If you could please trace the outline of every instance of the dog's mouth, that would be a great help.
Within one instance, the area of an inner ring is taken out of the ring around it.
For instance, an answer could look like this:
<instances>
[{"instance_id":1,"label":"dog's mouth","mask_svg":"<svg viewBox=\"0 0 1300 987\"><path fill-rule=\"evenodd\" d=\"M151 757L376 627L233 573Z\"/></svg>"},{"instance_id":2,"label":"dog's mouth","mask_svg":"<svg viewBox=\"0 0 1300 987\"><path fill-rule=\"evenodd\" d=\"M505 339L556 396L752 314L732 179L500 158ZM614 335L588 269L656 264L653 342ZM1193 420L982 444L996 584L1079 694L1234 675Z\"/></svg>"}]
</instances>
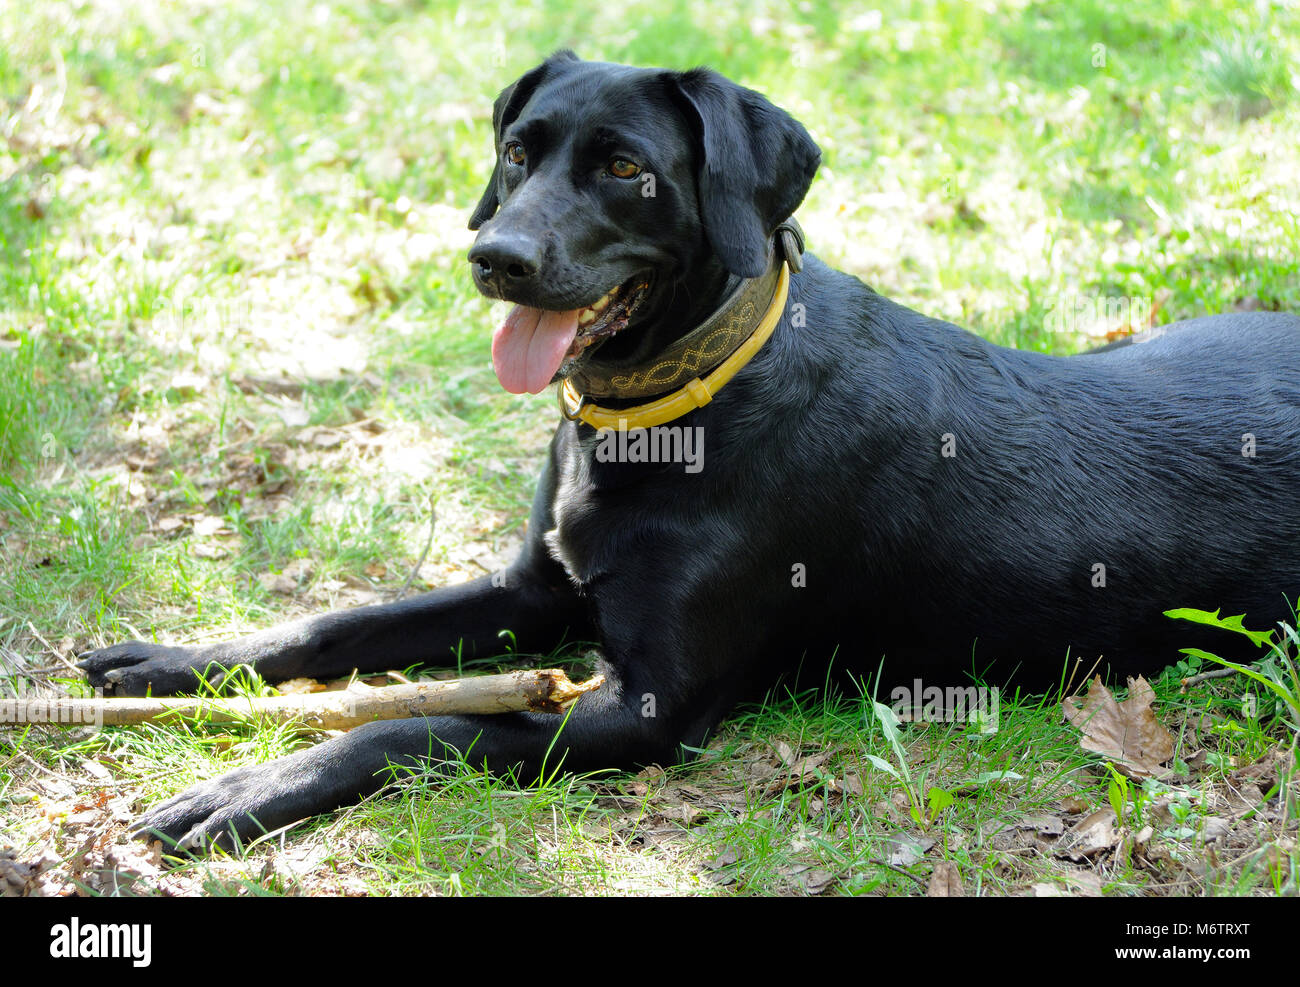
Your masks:
<instances>
[{"instance_id":1,"label":"dog's mouth","mask_svg":"<svg viewBox=\"0 0 1300 987\"><path fill-rule=\"evenodd\" d=\"M552 311L519 305L512 309L501 326L494 334L492 348L494 368L503 387L513 393L539 393L554 380L564 366L573 364L589 350L626 328L634 312L650 293L650 281L646 275L637 275L612 289L590 304L576 310Z\"/></svg>"}]
</instances>

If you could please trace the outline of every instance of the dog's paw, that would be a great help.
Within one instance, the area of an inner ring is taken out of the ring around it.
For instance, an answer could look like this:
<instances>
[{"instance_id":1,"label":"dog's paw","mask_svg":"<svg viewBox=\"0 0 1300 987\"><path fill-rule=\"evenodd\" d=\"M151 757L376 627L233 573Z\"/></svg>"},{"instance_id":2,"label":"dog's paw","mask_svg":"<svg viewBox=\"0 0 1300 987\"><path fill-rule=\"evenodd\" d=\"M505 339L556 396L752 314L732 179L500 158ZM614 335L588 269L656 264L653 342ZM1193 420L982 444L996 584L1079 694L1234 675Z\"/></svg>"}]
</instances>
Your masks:
<instances>
[{"instance_id":1,"label":"dog's paw","mask_svg":"<svg viewBox=\"0 0 1300 987\"><path fill-rule=\"evenodd\" d=\"M228 850L244 845L263 834L330 808L326 787L308 765L310 750L263 764L244 767L195 786L147 810L134 826L132 836L149 841L161 839L166 850L205 852L216 845Z\"/></svg>"},{"instance_id":2,"label":"dog's paw","mask_svg":"<svg viewBox=\"0 0 1300 987\"><path fill-rule=\"evenodd\" d=\"M221 669L209 669L194 648L164 646L137 641L124 643L80 654L77 666L85 672L91 687L102 687L107 695L127 696L164 695L195 691L205 678L212 679L221 675Z\"/></svg>"}]
</instances>

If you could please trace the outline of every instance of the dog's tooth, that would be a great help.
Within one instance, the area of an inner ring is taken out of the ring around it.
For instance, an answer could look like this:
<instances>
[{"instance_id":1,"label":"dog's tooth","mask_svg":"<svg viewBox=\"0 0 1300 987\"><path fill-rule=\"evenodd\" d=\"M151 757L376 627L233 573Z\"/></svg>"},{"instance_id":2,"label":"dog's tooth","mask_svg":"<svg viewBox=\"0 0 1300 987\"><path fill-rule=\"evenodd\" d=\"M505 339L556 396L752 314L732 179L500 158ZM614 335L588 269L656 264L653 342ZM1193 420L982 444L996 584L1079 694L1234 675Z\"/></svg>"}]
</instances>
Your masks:
<instances>
[{"instance_id":1,"label":"dog's tooth","mask_svg":"<svg viewBox=\"0 0 1300 987\"><path fill-rule=\"evenodd\" d=\"M585 308L579 312L578 319L578 325L583 326L588 325L594 321L596 317L596 312L591 308Z\"/></svg>"},{"instance_id":2,"label":"dog's tooth","mask_svg":"<svg viewBox=\"0 0 1300 987\"><path fill-rule=\"evenodd\" d=\"M608 305L611 299L609 295L606 295L593 304L590 309L596 312L603 311Z\"/></svg>"}]
</instances>

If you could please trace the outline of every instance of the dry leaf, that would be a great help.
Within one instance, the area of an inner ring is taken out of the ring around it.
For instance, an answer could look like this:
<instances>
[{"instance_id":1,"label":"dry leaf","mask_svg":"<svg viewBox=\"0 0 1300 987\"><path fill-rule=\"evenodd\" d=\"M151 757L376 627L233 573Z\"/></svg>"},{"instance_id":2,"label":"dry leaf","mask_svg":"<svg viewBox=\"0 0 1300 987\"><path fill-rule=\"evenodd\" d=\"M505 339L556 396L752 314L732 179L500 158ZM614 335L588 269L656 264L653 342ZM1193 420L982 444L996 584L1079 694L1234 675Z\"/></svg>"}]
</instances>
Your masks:
<instances>
[{"instance_id":1,"label":"dry leaf","mask_svg":"<svg viewBox=\"0 0 1300 987\"><path fill-rule=\"evenodd\" d=\"M1276 747L1252 764L1233 772L1233 780L1238 782L1247 781L1256 782L1259 789L1268 789L1275 785L1293 769L1292 754Z\"/></svg>"},{"instance_id":2,"label":"dry leaf","mask_svg":"<svg viewBox=\"0 0 1300 987\"><path fill-rule=\"evenodd\" d=\"M717 856L705 862L705 866L712 870L718 870L736 864L740 858L739 852L734 847L726 846L722 850Z\"/></svg>"},{"instance_id":3,"label":"dry leaf","mask_svg":"<svg viewBox=\"0 0 1300 987\"><path fill-rule=\"evenodd\" d=\"M80 760L80 766L89 774L98 780L103 781L112 781L112 773L100 763L96 761L84 760Z\"/></svg>"},{"instance_id":4,"label":"dry leaf","mask_svg":"<svg viewBox=\"0 0 1300 987\"><path fill-rule=\"evenodd\" d=\"M291 575L284 573L263 573L258 576L259 583L266 591L286 595L291 595L297 591L298 583Z\"/></svg>"},{"instance_id":5,"label":"dry leaf","mask_svg":"<svg viewBox=\"0 0 1300 987\"><path fill-rule=\"evenodd\" d=\"M194 534L205 537L221 534L233 533L226 525L224 518L207 515L196 517L193 523Z\"/></svg>"},{"instance_id":6,"label":"dry leaf","mask_svg":"<svg viewBox=\"0 0 1300 987\"><path fill-rule=\"evenodd\" d=\"M926 893L926 897L964 897L964 890L957 867L950 861L939 861L932 872Z\"/></svg>"},{"instance_id":7,"label":"dry leaf","mask_svg":"<svg viewBox=\"0 0 1300 987\"><path fill-rule=\"evenodd\" d=\"M283 567L282 572L286 575L300 581L311 578L314 572L314 567L311 560L299 558L290 561Z\"/></svg>"},{"instance_id":8,"label":"dry leaf","mask_svg":"<svg viewBox=\"0 0 1300 987\"><path fill-rule=\"evenodd\" d=\"M1066 857L1081 863L1117 845L1121 834L1115 828L1115 814L1110 808L1098 810L1087 816L1063 835L1058 842L1055 853L1060 857Z\"/></svg>"},{"instance_id":9,"label":"dry leaf","mask_svg":"<svg viewBox=\"0 0 1300 987\"><path fill-rule=\"evenodd\" d=\"M343 443L347 438L347 434L343 432L331 429L317 429L312 436L311 441L315 446L322 448L333 448Z\"/></svg>"},{"instance_id":10,"label":"dry leaf","mask_svg":"<svg viewBox=\"0 0 1300 987\"><path fill-rule=\"evenodd\" d=\"M1227 788L1226 797L1229 807L1234 814L1241 814L1257 807L1264 801L1264 793L1258 786L1252 783L1245 783L1239 789Z\"/></svg>"},{"instance_id":11,"label":"dry leaf","mask_svg":"<svg viewBox=\"0 0 1300 987\"><path fill-rule=\"evenodd\" d=\"M1060 817L1045 815L1027 816L1017 823L1017 828L1033 830L1040 835L1053 837L1061 835L1065 829L1065 824Z\"/></svg>"},{"instance_id":12,"label":"dry leaf","mask_svg":"<svg viewBox=\"0 0 1300 987\"><path fill-rule=\"evenodd\" d=\"M762 782L771 777L777 770L776 766L767 760L753 760L748 763L746 767L746 777L752 783Z\"/></svg>"},{"instance_id":13,"label":"dry leaf","mask_svg":"<svg viewBox=\"0 0 1300 987\"><path fill-rule=\"evenodd\" d=\"M831 779L830 784L831 791L838 791L847 795L862 796L863 788L860 777L855 773L845 773L843 779L835 778Z\"/></svg>"},{"instance_id":14,"label":"dry leaf","mask_svg":"<svg viewBox=\"0 0 1300 987\"><path fill-rule=\"evenodd\" d=\"M1091 808L1090 803L1082 797L1072 795L1064 797L1061 801L1061 808L1064 813L1068 815L1074 815L1086 812Z\"/></svg>"},{"instance_id":15,"label":"dry leaf","mask_svg":"<svg viewBox=\"0 0 1300 987\"><path fill-rule=\"evenodd\" d=\"M1067 883L1080 897L1102 897L1102 886L1100 876L1093 871L1077 871L1067 875Z\"/></svg>"},{"instance_id":16,"label":"dry leaf","mask_svg":"<svg viewBox=\"0 0 1300 987\"><path fill-rule=\"evenodd\" d=\"M199 374L183 371L172 376L168 388L184 396L191 397L207 389L210 383L208 378Z\"/></svg>"},{"instance_id":17,"label":"dry leaf","mask_svg":"<svg viewBox=\"0 0 1300 987\"><path fill-rule=\"evenodd\" d=\"M1161 765L1174 754L1174 738L1160 723L1151 708L1155 693L1144 678L1129 679L1129 697L1121 703L1117 703L1098 675L1090 684L1087 699L1080 701L1075 696L1061 704L1066 719L1083 733L1081 747L1109 758L1121 772L1133 778L1159 777L1169 774Z\"/></svg>"},{"instance_id":18,"label":"dry leaf","mask_svg":"<svg viewBox=\"0 0 1300 987\"><path fill-rule=\"evenodd\" d=\"M278 415L287 427L297 427L307 425L310 420L310 413L300 404L291 404L275 409Z\"/></svg>"},{"instance_id":19,"label":"dry leaf","mask_svg":"<svg viewBox=\"0 0 1300 987\"><path fill-rule=\"evenodd\" d=\"M827 754L823 753L801 757L788 766L788 776L784 783L791 787L818 781L819 776L816 770L827 758Z\"/></svg>"},{"instance_id":20,"label":"dry leaf","mask_svg":"<svg viewBox=\"0 0 1300 987\"><path fill-rule=\"evenodd\" d=\"M886 842L886 857L889 864L900 867L909 867L921 860L929 849L934 846L935 841L930 838L917 838L904 834L900 834L890 838Z\"/></svg>"},{"instance_id":21,"label":"dry leaf","mask_svg":"<svg viewBox=\"0 0 1300 987\"><path fill-rule=\"evenodd\" d=\"M800 874L795 878L808 894L817 895L828 889L835 880L835 875L827 871L814 868Z\"/></svg>"},{"instance_id":22,"label":"dry leaf","mask_svg":"<svg viewBox=\"0 0 1300 987\"><path fill-rule=\"evenodd\" d=\"M1202 825L1201 836L1204 842L1210 842L1220 839L1230 831L1231 826L1228 820L1215 816L1206 816Z\"/></svg>"}]
</instances>

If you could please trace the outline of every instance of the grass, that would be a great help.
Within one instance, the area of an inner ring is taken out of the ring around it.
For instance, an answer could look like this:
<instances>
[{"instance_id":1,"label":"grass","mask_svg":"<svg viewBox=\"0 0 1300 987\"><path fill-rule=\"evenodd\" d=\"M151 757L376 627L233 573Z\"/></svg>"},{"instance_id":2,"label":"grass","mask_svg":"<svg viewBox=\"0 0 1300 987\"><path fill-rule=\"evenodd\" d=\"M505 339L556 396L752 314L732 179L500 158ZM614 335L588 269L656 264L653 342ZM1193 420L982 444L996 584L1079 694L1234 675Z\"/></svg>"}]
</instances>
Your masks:
<instances>
[{"instance_id":1,"label":"grass","mask_svg":"<svg viewBox=\"0 0 1300 987\"><path fill-rule=\"evenodd\" d=\"M1125 329L1131 312L1158 324L1214 310L1300 310L1300 110L1296 11L1271 5L1098 0L1062 5L915 2L707 7L681 2L515 4L505 12L444 2L188 3L91 1L0 10L0 671L8 693L75 689L68 662L81 649L133 636L192 642L237 634L303 613L383 599L400 590L436 527L416 590L495 570L517 544L554 414L553 398L503 394L487 362L488 331L501 314L476 294L467 273L465 221L490 171L490 103L502 86L561 45L589 58L684 67L705 63L763 91L809 125L826 162L799 216L815 253L900 301L1011 345L1064 354ZM463 769L450 784L403 780L395 795L302 827L238 856L167 870L118 837L140 806L229 767L275 756L302 740L249 728L0 733L0 852L33 863L46 890L112 891L104 873L151 893L479 893L918 894L938 859L955 863L968 894L1029 894L1036 886L1119 895L1295 893L1295 797L1288 781L1243 776L1294 738L1274 715L1245 715L1241 682L1211 681L1182 696L1171 671L1157 684L1160 716L1180 738L1181 771L1152 794L1132 784L1125 812L1161 810L1152 843L1117 845L1076 861L1026 819L1073 821L1110 803L1112 775L1061 720L1055 698L1003 695L1000 730L989 737L958 723L907 723L892 745L862 694L786 693L731 718L696 765L628 776L555 780L527 792ZM88 873L76 860L90 837L114 862ZM1232 796L1252 784L1272 808L1250 814ZM1207 819L1229 820L1225 835L1205 840ZM908 791L873 756L911 779Z\"/></svg>"}]
</instances>

